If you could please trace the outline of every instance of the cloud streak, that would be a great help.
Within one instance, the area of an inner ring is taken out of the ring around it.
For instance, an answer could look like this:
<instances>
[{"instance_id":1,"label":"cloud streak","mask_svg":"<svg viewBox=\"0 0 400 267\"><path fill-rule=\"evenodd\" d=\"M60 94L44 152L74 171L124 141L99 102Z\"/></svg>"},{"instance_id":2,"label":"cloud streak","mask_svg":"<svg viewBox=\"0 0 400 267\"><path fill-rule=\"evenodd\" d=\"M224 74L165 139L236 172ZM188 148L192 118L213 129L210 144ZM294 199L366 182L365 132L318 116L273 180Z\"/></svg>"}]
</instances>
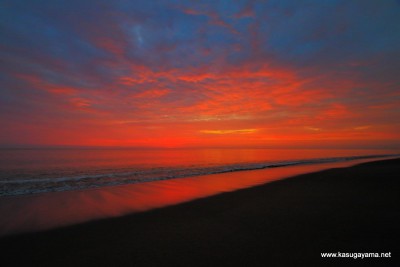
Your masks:
<instances>
[{"instance_id":1,"label":"cloud streak","mask_svg":"<svg viewBox=\"0 0 400 267\"><path fill-rule=\"evenodd\" d=\"M400 50L399 5L394 1L339 1L299 3L295 1L233 1L228 4L222 1L181 2L177 1L112 1L43 1L37 2L17 0L4 3L0 11L1 40L0 85L0 122L7 130L0 133L1 145L115 145L171 147L176 146L253 146L290 145L307 140L307 146L317 146L326 141L362 147L368 142L377 146L399 145L400 126L398 121L400 100L398 75Z\"/></svg>"},{"instance_id":2,"label":"cloud streak","mask_svg":"<svg viewBox=\"0 0 400 267\"><path fill-rule=\"evenodd\" d=\"M199 132L206 134L241 134L248 134L253 133L257 131L257 129L235 129L233 130L202 130Z\"/></svg>"}]
</instances>

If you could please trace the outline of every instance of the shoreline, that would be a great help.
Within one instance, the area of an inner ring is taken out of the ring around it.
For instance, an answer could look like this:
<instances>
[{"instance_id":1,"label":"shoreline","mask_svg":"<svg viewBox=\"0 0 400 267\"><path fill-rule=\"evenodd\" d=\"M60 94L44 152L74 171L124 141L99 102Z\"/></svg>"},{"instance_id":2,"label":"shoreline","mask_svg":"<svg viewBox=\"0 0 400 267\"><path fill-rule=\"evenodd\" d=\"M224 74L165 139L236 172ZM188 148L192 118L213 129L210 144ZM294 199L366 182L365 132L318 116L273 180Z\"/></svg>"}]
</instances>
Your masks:
<instances>
[{"instance_id":1,"label":"shoreline","mask_svg":"<svg viewBox=\"0 0 400 267\"><path fill-rule=\"evenodd\" d=\"M83 190L77 190L36 194L29 195L0 197L0 214L8 214L0 218L0 237L27 232L36 232L88 222L94 220L123 216L129 214L165 207L212 196L226 192L230 192L260 185L302 174L310 173L332 168L342 168L364 162L375 161L375 158L348 161L286 166L286 167L223 173L189 177L177 179L170 179L151 182L94 188Z\"/></svg>"},{"instance_id":2,"label":"shoreline","mask_svg":"<svg viewBox=\"0 0 400 267\"><path fill-rule=\"evenodd\" d=\"M133 170L126 172L118 172L77 175L56 177L32 178L11 180L13 179L0 180L0 184L4 189L0 193L0 198L7 197L31 196L39 194L54 193L58 193L68 191L79 191L96 189L100 189L105 187L122 186L141 183L162 181L176 179L184 179L194 177L245 171L269 170L275 168L295 167L299 166L308 165L337 164L347 166L347 163L370 161L385 159L395 158L400 156L400 154L374 154L370 155L346 156L312 158L304 159L245 163L235 163L218 166L204 166L199 168L203 171L195 170L195 171L183 168L183 174L176 174L174 168L168 171L154 174L150 177L123 180L97 184L96 180L102 178L111 176L124 177L134 176L138 173ZM68 184L70 181L83 182L84 185ZM52 186L43 186L43 183L52 183ZM95 179L88 183L86 180L90 181L90 179ZM142 175L147 172L143 171ZM11 183L12 187L8 187Z\"/></svg>"},{"instance_id":3,"label":"shoreline","mask_svg":"<svg viewBox=\"0 0 400 267\"><path fill-rule=\"evenodd\" d=\"M368 162L351 167L330 169L301 175L231 192L227 192L175 205L116 218L104 219L42 232L0 237L0 248L5 256L5 266L16 266L25 264L31 266L166 266L228 266L234 264L254 266L292 266L308 263L312 266L353 266L364 263L353 259L321 259L320 252L391 252L395 258L399 251L398 247L400 216L398 205L400 198L400 182L397 178L400 170L400 159L392 159ZM394 258L387 259L362 259L370 264L394 266Z\"/></svg>"}]
</instances>

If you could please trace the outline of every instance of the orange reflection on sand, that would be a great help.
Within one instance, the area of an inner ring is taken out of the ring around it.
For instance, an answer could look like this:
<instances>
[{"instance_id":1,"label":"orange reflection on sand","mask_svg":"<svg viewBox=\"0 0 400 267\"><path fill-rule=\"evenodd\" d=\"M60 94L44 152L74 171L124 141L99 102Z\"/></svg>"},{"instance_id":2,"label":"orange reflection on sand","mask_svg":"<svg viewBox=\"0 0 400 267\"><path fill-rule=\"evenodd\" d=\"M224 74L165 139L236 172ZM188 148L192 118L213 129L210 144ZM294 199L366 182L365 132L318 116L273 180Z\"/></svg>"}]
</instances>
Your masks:
<instances>
[{"instance_id":1,"label":"orange reflection on sand","mask_svg":"<svg viewBox=\"0 0 400 267\"><path fill-rule=\"evenodd\" d=\"M262 170L236 172L160 181L102 188L90 190L58 192L19 197L0 197L0 214L8 214L0 218L0 235L4 235L21 232L42 230L79 223L95 219L118 216L176 204L225 192L231 191L281 179L295 175L335 167L342 167L352 165L361 161L350 162L275 168Z\"/></svg>"}]
</instances>

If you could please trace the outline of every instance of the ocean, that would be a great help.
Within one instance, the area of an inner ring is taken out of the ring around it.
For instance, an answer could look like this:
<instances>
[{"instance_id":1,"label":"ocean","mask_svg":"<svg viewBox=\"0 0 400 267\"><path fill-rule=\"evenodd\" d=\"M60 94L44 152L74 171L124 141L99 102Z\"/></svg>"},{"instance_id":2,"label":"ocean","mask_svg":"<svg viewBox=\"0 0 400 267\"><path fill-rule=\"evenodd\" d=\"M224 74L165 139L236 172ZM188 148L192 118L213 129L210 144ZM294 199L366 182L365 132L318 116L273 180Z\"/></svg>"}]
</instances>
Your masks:
<instances>
[{"instance_id":1,"label":"ocean","mask_svg":"<svg viewBox=\"0 0 400 267\"><path fill-rule=\"evenodd\" d=\"M8 196L27 195L48 192L55 192L88 189L109 186L149 182L221 173L274 168L285 168L289 166L317 164L386 157L396 155L396 151L384 150L359 150L311 149L307 150L303 149L131 149L70 148L66 149L0 149L0 196Z\"/></svg>"},{"instance_id":2,"label":"ocean","mask_svg":"<svg viewBox=\"0 0 400 267\"><path fill-rule=\"evenodd\" d=\"M0 236L26 232L39 231L71 225L99 219L120 216L172 205L255 186L301 174L324 170L329 168L346 167L363 162L397 156L396 151L382 150L354 150L246 149L88 149L4 149L0 151Z\"/></svg>"}]
</instances>

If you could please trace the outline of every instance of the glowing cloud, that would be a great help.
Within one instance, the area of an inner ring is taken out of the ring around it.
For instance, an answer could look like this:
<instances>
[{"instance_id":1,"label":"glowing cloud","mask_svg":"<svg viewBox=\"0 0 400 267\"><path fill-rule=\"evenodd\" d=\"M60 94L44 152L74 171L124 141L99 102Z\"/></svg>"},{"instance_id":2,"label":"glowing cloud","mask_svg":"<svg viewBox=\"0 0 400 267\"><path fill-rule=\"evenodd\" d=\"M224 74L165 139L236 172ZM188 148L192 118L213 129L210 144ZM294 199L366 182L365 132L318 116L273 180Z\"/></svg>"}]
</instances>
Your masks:
<instances>
[{"instance_id":1,"label":"glowing cloud","mask_svg":"<svg viewBox=\"0 0 400 267\"><path fill-rule=\"evenodd\" d=\"M253 133L257 131L257 129L237 129L233 130L202 130L199 132L206 134L248 134Z\"/></svg>"},{"instance_id":2,"label":"glowing cloud","mask_svg":"<svg viewBox=\"0 0 400 267\"><path fill-rule=\"evenodd\" d=\"M340 1L316 1L305 6L297 1L282 0L260 1L188 1L177 4L170 1L119 1L97 2L73 0L56 4L49 0L39 1L10 1L0 9L1 44L0 107L0 145L90 145L158 147L301 146L314 147L324 145L392 147L400 146L400 101L399 84L400 30L399 4L395 1L363 1L362 6L358 2Z\"/></svg>"}]
</instances>

